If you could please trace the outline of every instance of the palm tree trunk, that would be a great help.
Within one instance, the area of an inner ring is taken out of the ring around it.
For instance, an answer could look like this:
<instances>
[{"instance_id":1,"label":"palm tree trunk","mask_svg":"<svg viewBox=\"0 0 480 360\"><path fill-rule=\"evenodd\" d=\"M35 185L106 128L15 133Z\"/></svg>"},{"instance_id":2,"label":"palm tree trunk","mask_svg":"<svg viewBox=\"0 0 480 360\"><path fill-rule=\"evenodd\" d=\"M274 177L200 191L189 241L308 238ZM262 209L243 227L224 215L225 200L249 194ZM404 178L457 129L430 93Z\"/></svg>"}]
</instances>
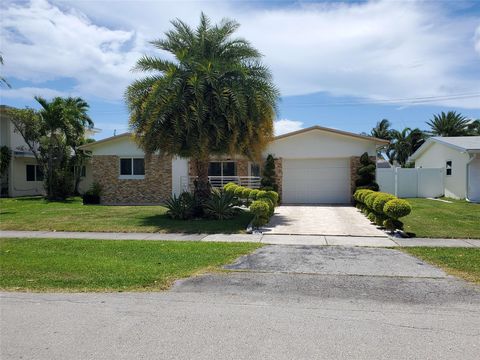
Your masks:
<instances>
[{"instance_id":1,"label":"palm tree trunk","mask_svg":"<svg viewBox=\"0 0 480 360\"><path fill-rule=\"evenodd\" d=\"M197 158L193 160L195 169L196 170L197 178L195 182L195 193L200 201L208 200L210 196L211 192L211 187L209 181L208 175L209 163L209 158Z\"/></svg>"}]
</instances>

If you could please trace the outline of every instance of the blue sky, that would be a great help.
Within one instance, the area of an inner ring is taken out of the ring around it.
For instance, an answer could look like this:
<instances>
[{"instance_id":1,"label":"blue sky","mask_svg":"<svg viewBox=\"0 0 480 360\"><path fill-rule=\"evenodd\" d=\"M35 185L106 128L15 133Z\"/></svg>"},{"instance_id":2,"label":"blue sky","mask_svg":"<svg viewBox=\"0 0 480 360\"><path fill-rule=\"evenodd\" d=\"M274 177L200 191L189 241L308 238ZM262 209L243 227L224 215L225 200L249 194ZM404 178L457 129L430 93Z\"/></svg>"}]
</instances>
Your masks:
<instances>
[{"instance_id":1,"label":"blue sky","mask_svg":"<svg viewBox=\"0 0 480 360\"><path fill-rule=\"evenodd\" d=\"M1 5L0 47L5 63L1 71L11 84L13 89L1 88L0 103L19 107L36 106L32 96L82 96L91 106L90 115L102 132L97 135L98 139L128 130L128 116L122 96L126 86L141 75L130 71L138 58L145 53L167 56L156 52L147 42L160 37L170 26L169 21L177 17L195 26L202 10L216 22L225 17L233 18L240 22L239 36L245 37L264 54L264 62L271 68L276 83L282 94L276 124L277 133L282 133L317 124L354 132L369 132L377 121L387 117L396 128L411 127L426 128L425 122L437 112L455 110L471 118L480 118L480 1L351 1L345 2L279 1L70 1L35 0L31 1L3 1Z\"/></svg>"}]
</instances>

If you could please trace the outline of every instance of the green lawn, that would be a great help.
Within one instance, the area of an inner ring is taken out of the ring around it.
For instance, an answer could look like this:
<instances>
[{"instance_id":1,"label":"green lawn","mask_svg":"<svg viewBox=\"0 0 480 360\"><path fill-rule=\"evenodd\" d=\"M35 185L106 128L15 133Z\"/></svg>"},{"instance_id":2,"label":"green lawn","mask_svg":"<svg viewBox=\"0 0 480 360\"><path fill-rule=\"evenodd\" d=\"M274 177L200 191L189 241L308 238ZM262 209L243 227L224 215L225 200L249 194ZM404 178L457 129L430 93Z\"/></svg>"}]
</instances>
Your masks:
<instances>
[{"instance_id":1,"label":"green lawn","mask_svg":"<svg viewBox=\"0 0 480 360\"><path fill-rule=\"evenodd\" d=\"M132 232L174 232L197 233L235 233L244 232L252 217L249 212L245 211L233 219L221 221L213 220L195 220L189 221L173 220L166 215L167 208L160 206L118 206L82 205L81 198L73 198L63 202L48 202L38 197L31 198L0 199L0 230L42 230L71 231Z\"/></svg>"},{"instance_id":2,"label":"green lawn","mask_svg":"<svg viewBox=\"0 0 480 360\"><path fill-rule=\"evenodd\" d=\"M443 269L448 273L458 276L473 282L480 283L480 248L438 248L416 247L410 248L403 248L403 250Z\"/></svg>"},{"instance_id":3,"label":"green lawn","mask_svg":"<svg viewBox=\"0 0 480 360\"><path fill-rule=\"evenodd\" d=\"M453 203L447 203L433 200L416 198L407 199L411 204L413 208L411 214L406 217L401 219L405 226L405 231L414 233L416 237L439 238L480 238L480 204L474 204L461 200L445 199Z\"/></svg>"},{"instance_id":4,"label":"green lawn","mask_svg":"<svg viewBox=\"0 0 480 360\"><path fill-rule=\"evenodd\" d=\"M238 257L248 253L262 245L251 243L215 243L160 241L125 241L50 239L0 239L0 288L6 290L27 291L151 291L166 289L175 279L187 277L193 274L220 266L231 262Z\"/></svg>"}]
</instances>

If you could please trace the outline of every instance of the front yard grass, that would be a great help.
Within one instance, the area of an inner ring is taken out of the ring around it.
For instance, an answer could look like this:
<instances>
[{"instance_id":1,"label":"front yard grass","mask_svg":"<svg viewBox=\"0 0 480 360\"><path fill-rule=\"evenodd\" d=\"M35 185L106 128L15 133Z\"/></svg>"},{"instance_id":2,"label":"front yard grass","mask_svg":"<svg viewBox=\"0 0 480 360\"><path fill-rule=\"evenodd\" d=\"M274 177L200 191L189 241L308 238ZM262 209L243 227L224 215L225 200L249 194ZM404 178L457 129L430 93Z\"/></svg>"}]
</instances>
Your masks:
<instances>
[{"instance_id":1,"label":"front yard grass","mask_svg":"<svg viewBox=\"0 0 480 360\"><path fill-rule=\"evenodd\" d=\"M469 281L480 283L480 248L442 248L420 247L410 247L401 249L407 252L443 269L449 274L461 277Z\"/></svg>"},{"instance_id":2,"label":"front yard grass","mask_svg":"<svg viewBox=\"0 0 480 360\"><path fill-rule=\"evenodd\" d=\"M248 211L244 211L233 219L220 221L203 219L190 221L174 220L166 215L167 208L160 206L117 206L83 205L81 199L77 197L61 202L49 202L41 198L36 197L32 198L22 198L0 199L0 230L84 231L119 232L161 232L206 233L239 233L244 232L252 217Z\"/></svg>"},{"instance_id":3,"label":"front yard grass","mask_svg":"<svg viewBox=\"0 0 480 360\"><path fill-rule=\"evenodd\" d=\"M187 277L199 272L212 269L231 262L238 257L248 253L262 245L254 243L212 243L161 241L128 241L49 239L5 239L0 239L0 286L3 290L30 291L156 291L168 288L175 279Z\"/></svg>"},{"instance_id":4,"label":"front yard grass","mask_svg":"<svg viewBox=\"0 0 480 360\"><path fill-rule=\"evenodd\" d=\"M401 219L405 226L405 231L414 233L416 237L437 238L480 238L480 204L474 204L463 200L445 199L452 202L450 203L426 199L416 198L411 198L407 199L412 206L412 213L406 217Z\"/></svg>"}]
</instances>

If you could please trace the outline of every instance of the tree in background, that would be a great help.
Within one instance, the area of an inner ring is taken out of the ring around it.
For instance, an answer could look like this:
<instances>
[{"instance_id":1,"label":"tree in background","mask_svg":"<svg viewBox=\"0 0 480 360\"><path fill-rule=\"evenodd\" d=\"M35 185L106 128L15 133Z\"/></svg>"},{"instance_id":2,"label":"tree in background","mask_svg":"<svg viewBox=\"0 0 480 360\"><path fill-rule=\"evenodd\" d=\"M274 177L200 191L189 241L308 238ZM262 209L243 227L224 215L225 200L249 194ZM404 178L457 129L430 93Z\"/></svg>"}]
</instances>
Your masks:
<instances>
[{"instance_id":1,"label":"tree in background","mask_svg":"<svg viewBox=\"0 0 480 360\"><path fill-rule=\"evenodd\" d=\"M390 121L386 119L383 119L379 122L377 122L376 126L372 129L370 135L372 136L380 139L391 140L392 136L391 131L391 125Z\"/></svg>"},{"instance_id":2,"label":"tree in background","mask_svg":"<svg viewBox=\"0 0 480 360\"><path fill-rule=\"evenodd\" d=\"M441 111L441 114L434 114L432 119L426 123L431 127L430 133L435 136L450 137L459 136L463 136L468 135L468 131L467 127L469 123L469 120L461 114L454 111L450 111L446 113Z\"/></svg>"},{"instance_id":3,"label":"tree in background","mask_svg":"<svg viewBox=\"0 0 480 360\"><path fill-rule=\"evenodd\" d=\"M72 154L76 153L78 147L84 142L85 127L93 127L93 123L87 114L89 106L82 98L66 98L56 97L50 102L40 97L34 97L41 107L39 111L31 109L9 109L8 114L17 131L23 138L43 172L45 189L49 200L63 200L73 192L73 179L72 168L75 164Z\"/></svg>"},{"instance_id":4,"label":"tree in background","mask_svg":"<svg viewBox=\"0 0 480 360\"><path fill-rule=\"evenodd\" d=\"M130 112L130 125L139 144L147 154L157 151L166 154L191 158L197 174L196 193L200 199L206 200L210 195L208 172L210 156L231 154L243 155L251 159L259 159L263 150L273 137L273 121L279 94L272 81L271 71L261 63L261 54L246 40L232 37L240 25L236 21L224 20L213 26L207 16L202 13L199 26L193 29L180 20L172 21L173 29L167 32L164 38L151 42L155 47L173 55L173 61L158 57L143 56L138 62L135 70L151 73L144 78L136 81L129 86L126 93L126 99Z\"/></svg>"},{"instance_id":5,"label":"tree in background","mask_svg":"<svg viewBox=\"0 0 480 360\"><path fill-rule=\"evenodd\" d=\"M467 126L467 131L468 135L475 136L480 136L480 119L478 119L470 122Z\"/></svg>"},{"instance_id":6,"label":"tree in background","mask_svg":"<svg viewBox=\"0 0 480 360\"><path fill-rule=\"evenodd\" d=\"M392 137L391 142L387 150L387 155L389 159L392 164L396 161L402 168L406 166L408 157L410 156L424 143L427 136L423 131L417 128L414 129L406 128L401 131L396 130L392 130L391 133Z\"/></svg>"},{"instance_id":7,"label":"tree in background","mask_svg":"<svg viewBox=\"0 0 480 360\"><path fill-rule=\"evenodd\" d=\"M262 173L261 183L262 189L269 190L278 191L278 186L276 183L276 179L275 162L274 157L270 154L269 154L266 159Z\"/></svg>"}]
</instances>

